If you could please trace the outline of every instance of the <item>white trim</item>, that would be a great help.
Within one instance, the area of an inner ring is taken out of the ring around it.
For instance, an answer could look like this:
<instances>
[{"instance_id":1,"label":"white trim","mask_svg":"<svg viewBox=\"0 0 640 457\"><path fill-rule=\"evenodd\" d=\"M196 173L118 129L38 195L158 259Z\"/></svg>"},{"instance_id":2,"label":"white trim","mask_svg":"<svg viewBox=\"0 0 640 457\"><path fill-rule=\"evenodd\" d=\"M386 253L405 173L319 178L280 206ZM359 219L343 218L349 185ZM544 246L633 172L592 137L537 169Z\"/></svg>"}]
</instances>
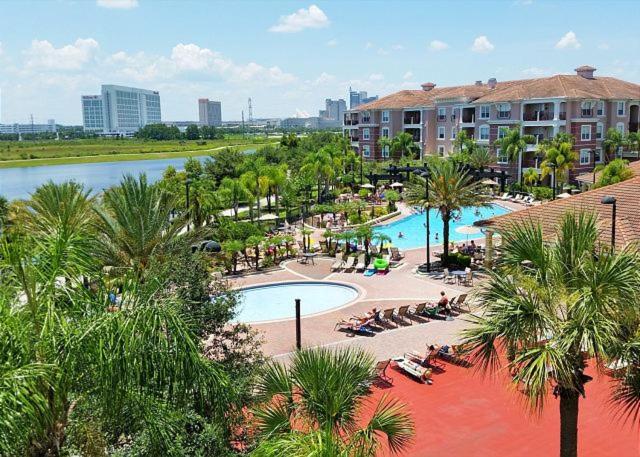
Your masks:
<instances>
[{"instance_id":1,"label":"white trim","mask_svg":"<svg viewBox=\"0 0 640 457\"><path fill-rule=\"evenodd\" d=\"M370 140L370 129L368 128L363 128L363 140Z\"/></svg>"},{"instance_id":2,"label":"white trim","mask_svg":"<svg viewBox=\"0 0 640 457\"><path fill-rule=\"evenodd\" d=\"M624 101L616 101L616 111L617 117L624 117L626 112L625 103ZM620 114L619 108L621 103L622 105L622 114Z\"/></svg>"},{"instance_id":3,"label":"white trim","mask_svg":"<svg viewBox=\"0 0 640 457\"><path fill-rule=\"evenodd\" d=\"M371 157L371 154L370 145L362 145L362 151L363 157Z\"/></svg>"},{"instance_id":4,"label":"white trim","mask_svg":"<svg viewBox=\"0 0 640 457\"><path fill-rule=\"evenodd\" d=\"M442 141L446 139L446 130L445 126L438 126L437 139ZM442 131L442 135L441 133Z\"/></svg>"},{"instance_id":5,"label":"white trim","mask_svg":"<svg viewBox=\"0 0 640 457\"><path fill-rule=\"evenodd\" d=\"M589 165L591 162L591 149L586 148L584 149L580 149L579 157L579 161L580 165ZM587 158L584 161L583 158Z\"/></svg>"},{"instance_id":6,"label":"white trim","mask_svg":"<svg viewBox=\"0 0 640 457\"><path fill-rule=\"evenodd\" d=\"M581 141L590 141L591 139L591 125L581 125L580 136ZM588 130L588 132L585 136L585 128L589 129Z\"/></svg>"},{"instance_id":7,"label":"white trim","mask_svg":"<svg viewBox=\"0 0 640 457\"><path fill-rule=\"evenodd\" d=\"M439 156L444 157L445 151L445 146L443 145L438 145L437 147L437 151Z\"/></svg>"},{"instance_id":8,"label":"white trim","mask_svg":"<svg viewBox=\"0 0 640 457\"><path fill-rule=\"evenodd\" d=\"M381 122L384 123L389 123L390 119L390 114L389 110L383 110L381 114ZM385 113L386 115L386 120L385 117Z\"/></svg>"},{"instance_id":9,"label":"white trim","mask_svg":"<svg viewBox=\"0 0 640 457\"><path fill-rule=\"evenodd\" d=\"M602 148L595 148L594 159L595 163L598 164L603 163L603 152Z\"/></svg>"},{"instance_id":10,"label":"white trim","mask_svg":"<svg viewBox=\"0 0 640 457\"><path fill-rule=\"evenodd\" d=\"M479 119L490 119L491 107L490 105L480 105L479 110ZM483 116L483 108L486 108L487 111L486 116L487 117Z\"/></svg>"},{"instance_id":11,"label":"white trim","mask_svg":"<svg viewBox=\"0 0 640 457\"><path fill-rule=\"evenodd\" d=\"M508 156L504 155L505 156L501 156L505 159L503 160L500 159L501 155L501 148L496 148L496 163L501 165L505 165L509 163Z\"/></svg>"},{"instance_id":12,"label":"white trim","mask_svg":"<svg viewBox=\"0 0 640 457\"><path fill-rule=\"evenodd\" d=\"M447 108L445 107L438 107L437 110L437 120L442 120L446 121L447 117ZM442 115L443 119L439 119ZM441 114L441 110L443 113L445 114Z\"/></svg>"},{"instance_id":13,"label":"white trim","mask_svg":"<svg viewBox=\"0 0 640 457\"><path fill-rule=\"evenodd\" d=\"M623 122L618 122L616 125L616 130L617 130L622 134L624 135L625 131L625 127Z\"/></svg>"},{"instance_id":14,"label":"white trim","mask_svg":"<svg viewBox=\"0 0 640 457\"><path fill-rule=\"evenodd\" d=\"M598 122L596 125L596 132L595 136L596 140L602 140L604 136L604 125L602 122Z\"/></svg>"},{"instance_id":15,"label":"white trim","mask_svg":"<svg viewBox=\"0 0 640 457\"><path fill-rule=\"evenodd\" d=\"M489 141L490 137L490 127L488 124L484 124L479 126L478 133L478 141ZM486 131L486 138L483 138L483 131Z\"/></svg>"},{"instance_id":16,"label":"white trim","mask_svg":"<svg viewBox=\"0 0 640 457\"><path fill-rule=\"evenodd\" d=\"M599 100L596 105L596 116L605 116L606 114L606 104L604 100Z\"/></svg>"},{"instance_id":17,"label":"white trim","mask_svg":"<svg viewBox=\"0 0 640 457\"><path fill-rule=\"evenodd\" d=\"M456 127L455 126L451 128L451 140L455 140L457 133Z\"/></svg>"},{"instance_id":18,"label":"white trim","mask_svg":"<svg viewBox=\"0 0 640 457\"><path fill-rule=\"evenodd\" d=\"M390 130L388 127L383 127L381 130L381 137L388 138L389 138ZM385 133L386 131L386 135Z\"/></svg>"}]
</instances>

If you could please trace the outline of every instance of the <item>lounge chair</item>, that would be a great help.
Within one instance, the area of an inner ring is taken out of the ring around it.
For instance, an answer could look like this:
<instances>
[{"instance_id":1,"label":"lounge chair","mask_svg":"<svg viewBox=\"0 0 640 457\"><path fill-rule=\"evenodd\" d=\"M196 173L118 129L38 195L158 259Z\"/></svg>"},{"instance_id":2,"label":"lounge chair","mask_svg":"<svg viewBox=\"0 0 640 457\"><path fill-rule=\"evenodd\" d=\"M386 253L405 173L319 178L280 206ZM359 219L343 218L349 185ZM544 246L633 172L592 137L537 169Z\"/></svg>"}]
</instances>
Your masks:
<instances>
[{"instance_id":1,"label":"lounge chair","mask_svg":"<svg viewBox=\"0 0 640 457\"><path fill-rule=\"evenodd\" d=\"M358 333L359 334L370 336L374 336L375 332L370 329L364 324L359 323L352 320L341 320L334 325L334 330L346 330L354 334Z\"/></svg>"},{"instance_id":2,"label":"lounge chair","mask_svg":"<svg viewBox=\"0 0 640 457\"><path fill-rule=\"evenodd\" d=\"M412 326L412 322L408 315L409 305L406 305L399 307L397 311L394 316L395 321L400 321L403 323L408 322Z\"/></svg>"},{"instance_id":3,"label":"lounge chair","mask_svg":"<svg viewBox=\"0 0 640 457\"><path fill-rule=\"evenodd\" d=\"M424 317L424 311L426 307L426 302L421 302L423 303L418 303L414 309L408 311L408 315L409 317L414 316L412 317L420 316Z\"/></svg>"},{"instance_id":4,"label":"lounge chair","mask_svg":"<svg viewBox=\"0 0 640 457\"><path fill-rule=\"evenodd\" d=\"M465 286L472 287L473 285L473 273L469 267L468 266L465 270L465 275L463 279L463 283Z\"/></svg>"},{"instance_id":5,"label":"lounge chair","mask_svg":"<svg viewBox=\"0 0 640 457\"><path fill-rule=\"evenodd\" d=\"M375 376L388 384L393 384L393 378L392 378L386 374L386 370L389 366L391 361L390 359L386 360L377 362L375 369Z\"/></svg>"},{"instance_id":6,"label":"lounge chair","mask_svg":"<svg viewBox=\"0 0 640 457\"><path fill-rule=\"evenodd\" d=\"M352 256L351 256L349 257L348 257L344 266L344 272L352 271L355 267L356 262L356 258Z\"/></svg>"},{"instance_id":7,"label":"lounge chair","mask_svg":"<svg viewBox=\"0 0 640 457\"><path fill-rule=\"evenodd\" d=\"M390 250L391 256L391 260L398 261L403 259L404 258L404 254L396 247L391 247Z\"/></svg>"},{"instance_id":8,"label":"lounge chair","mask_svg":"<svg viewBox=\"0 0 640 457\"><path fill-rule=\"evenodd\" d=\"M504 201L509 200L510 200L511 196L508 192L506 192L499 198Z\"/></svg>"},{"instance_id":9,"label":"lounge chair","mask_svg":"<svg viewBox=\"0 0 640 457\"><path fill-rule=\"evenodd\" d=\"M395 308L390 308L385 310L379 314L380 321L384 324L389 324L393 325L393 318L395 310Z\"/></svg>"},{"instance_id":10,"label":"lounge chair","mask_svg":"<svg viewBox=\"0 0 640 457\"><path fill-rule=\"evenodd\" d=\"M442 275L443 282L448 283L455 283L456 279L456 277L450 273L449 269L447 268L446 267L443 271L443 277Z\"/></svg>"},{"instance_id":11,"label":"lounge chair","mask_svg":"<svg viewBox=\"0 0 640 457\"><path fill-rule=\"evenodd\" d=\"M454 305L454 303L452 303L452 308L454 307L458 309L458 310L462 310L462 306L466 306L468 312L470 312L470 307L468 303L467 301L466 303L467 294L461 294L461 295L457 297L457 300Z\"/></svg>"},{"instance_id":12,"label":"lounge chair","mask_svg":"<svg viewBox=\"0 0 640 457\"><path fill-rule=\"evenodd\" d=\"M366 267L365 262L365 254L362 254L358 256L358 260L355 269L357 271L364 271Z\"/></svg>"},{"instance_id":13,"label":"lounge chair","mask_svg":"<svg viewBox=\"0 0 640 457\"><path fill-rule=\"evenodd\" d=\"M521 203L523 201L523 197L522 194L516 194L511 200L511 202L517 203Z\"/></svg>"},{"instance_id":14,"label":"lounge chair","mask_svg":"<svg viewBox=\"0 0 640 457\"><path fill-rule=\"evenodd\" d=\"M397 367L406 373L418 380L419 382L431 384L431 369L426 368L415 362L411 360L406 359L403 357L397 357L392 359L396 363Z\"/></svg>"},{"instance_id":15,"label":"lounge chair","mask_svg":"<svg viewBox=\"0 0 640 457\"><path fill-rule=\"evenodd\" d=\"M341 269L344 267L345 263L342 259L341 257L336 257L336 259L334 263L333 263L331 267L331 271L336 271Z\"/></svg>"},{"instance_id":16,"label":"lounge chair","mask_svg":"<svg viewBox=\"0 0 640 457\"><path fill-rule=\"evenodd\" d=\"M442 310L442 308L438 305L430 307L431 306L426 306L424 313L425 316L431 318L437 318L439 317Z\"/></svg>"}]
</instances>

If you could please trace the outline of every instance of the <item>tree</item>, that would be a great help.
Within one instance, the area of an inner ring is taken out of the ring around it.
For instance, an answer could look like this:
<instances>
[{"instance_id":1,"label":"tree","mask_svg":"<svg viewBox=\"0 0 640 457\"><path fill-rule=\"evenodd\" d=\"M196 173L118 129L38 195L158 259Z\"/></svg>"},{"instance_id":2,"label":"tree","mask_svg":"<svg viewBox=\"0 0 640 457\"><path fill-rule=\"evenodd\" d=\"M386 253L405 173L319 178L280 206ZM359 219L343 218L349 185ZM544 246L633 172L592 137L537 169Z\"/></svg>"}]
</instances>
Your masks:
<instances>
[{"instance_id":1,"label":"tree","mask_svg":"<svg viewBox=\"0 0 640 457\"><path fill-rule=\"evenodd\" d=\"M187 140L196 140L200 138L200 132L198 126L194 124L189 124L186 129L185 134Z\"/></svg>"},{"instance_id":2,"label":"tree","mask_svg":"<svg viewBox=\"0 0 640 457\"><path fill-rule=\"evenodd\" d=\"M242 241L238 240L229 240L222 243L222 248L225 253L228 257L231 263L230 273L237 274L237 266L239 254L244 251L245 245Z\"/></svg>"},{"instance_id":3,"label":"tree","mask_svg":"<svg viewBox=\"0 0 640 457\"><path fill-rule=\"evenodd\" d=\"M266 173L266 162L264 158L259 157L244 162L244 168L245 172L243 175L247 189L251 191L256 199L257 209L257 217L260 218L261 206L261 199L263 192L267 186Z\"/></svg>"},{"instance_id":4,"label":"tree","mask_svg":"<svg viewBox=\"0 0 640 457\"><path fill-rule=\"evenodd\" d=\"M560 407L560 457L577 456L579 398L586 395L585 384L591 379L583 374L587 360L610 361L619 347L629 341L629 333L638 335L638 313L632 304L637 303L640 277L637 273L640 261L637 251L629 248L613 251L598 241L600 228L594 215L585 213L573 214L569 213L564 216L551 244L547 242L539 224L531 223L514 225L502 232L502 261L479 292L479 298L486 308L481 315L472 317L473 327L463 332L463 337L473 360L481 370L495 372L501 369L501 353L506 353L514 385L524 385L524 392L534 411L544 408L551 385Z\"/></svg>"},{"instance_id":5,"label":"tree","mask_svg":"<svg viewBox=\"0 0 640 457\"><path fill-rule=\"evenodd\" d=\"M482 170L490 165L494 161L488 148L483 146L475 146L469 156L468 162L470 166L478 170Z\"/></svg>"},{"instance_id":6,"label":"tree","mask_svg":"<svg viewBox=\"0 0 640 457\"><path fill-rule=\"evenodd\" d=\"M615 158L617 153L625 146L625 140L624 136L621 132L614 128L609 128L606 133L603 142L603 146L608 158L610 159Z\"/></svg>"},{"instance_id":7,"label":"tree","mask_svg":"<svg viewBox=\"0 0 640 457\"><path fill-rule=\"evenodd\" d=\"M393 137L391 150L394 154L394 158L397 160L403 158L411 159L414 157L414 153L417 152L418 148L416 145L412 135L404 132L397 134L394 138ZM395 155L399 153L399 156Z\"/></svg>"},{"instance_id":8,"label":"tree","mask_svg":"<svg viewBox=\"0 0 640 457\"><path fill-rule=\"evenodd\" d=\"M384 245L384 243L390 243L393 239L388 235L382 232L375 232L372 237L379 245L379 247L378 252L382 252Z\"/></svg>"},{"instance_id":9,"label":"tree","mask_svg":"<svg viewBox=\"0 0 640 457\"><path fill-rule=\"evenodd\" d=\"M625 143L631 151L636 151L636 157L640 159L640 132L628 132L625 139Z\"/></svg>"},{"instance_id":10,"label":"tree","mask_svg":"<svg viewBox=\"0 0 640 457\"><path fill-rule=\"evenodd\" d=\"M207 159L204 163L204 173L212 179L219 185L225 177L232 178L239 178L241 174L240 171L241 166L245 158L244 154L236 148L226 148L214 153L212 159Z\"/></svg>"},{"instance_id":11,"label":"tree","mask_svg":"<svg viewBox=\"0 0 640 457\"><path fill-rule=\"evenodd\" d=\"M553 142L548 144L543 145L541 149L544 153L545 157L541 164L542 179L552 173L555 167L556 179L560 181L567 181L569 171L573 168L578 157L576 151L574 151L571 143L567 142ZM552 184L557 187L557 181Z\"/></svg>"},{"instance_id":12,"label":"tree","mask_svg":"<svg viewBox=\"0 0 640 457\"><path fill-rule=\"evenodd\" d=\"M621 182L634 176L634 173L628 165L628 161L621 159L614 159L601 169L601 173L595 186L597 188Z\"/></svg>"},{"instance_id":13,"label":"tree","mask_svg":"<svg viewBox=\"0 0 640 457\"><path fill-rule=\"evenodd\" d=\"M243 180L226 177L222 181L218 190L219 198L222 202L224 202L233 209L234 216L234 220L238 221L238 210L240 202L245 201L249 198L249 193L242 181Z\"/></svg>"},{"instance_id":14,"label":"tree","mask_svg":"<svg viewBox=\"0 0 640 457\"><path fill-rule=\"evenodd\" d=\"M510 160L517 160L517 179L519 183L522 182L522 163L523 155L527 147L527 145L535 143L535 138L531 135L521 135L519 126L507 130L509 131L507 133L503 138L496 141L495 144L502 149L503 152L507 154Z\"/></svg>"},{"instance_id":15,"label":"tree","mask_svg":"<svg viewBox=\"0 0 640 457\"><path fill-rule=\"evenodd\" d=\"M523 180L524 184L528 186L532 186L538 181L539 177L538 172L533 168L528 168L524 174L523 175Z\"/></svg>"},{"instance_id":16,"label":"tree","mask_svg":"<svg viewBox=\"0 0 640 457\"><path fill-rule=\"evenodd\" d=\"M380 449L383 439L394 454L406 450L414 434L413 422L404 405L385 396L379 401L369 419L363 422L361 410L369 395L368 385L375 377L374 371L375 361L370 354L358 349L335 351L325 348L297 351L288 367L274 362L268 364L257 385L258 394L261 405L254 411L263 440L254 452L255 456L268 456L283 455L298 457L312 455L373 457Z\"/></svg>"},{"instance_id":17,"label":"tree","mask_svg":"<svg viewBox=\"0 0 640 457\"><path fill-rule=\"evenodd\" d=\"M341 161L336 155L335 148L326 146L317 151L310 153L306 158L301 169L301 173L307 173L315 179L317 186L317 200L320 204L322 197L322 189L323 183L325 188L329 187L330 182L336 175L336 168L340 165Z\"/></svg>"},{"instance_id":18,"label":"tree","mask_svg":"<svg viewBox=\"0 0 640 457\"><path fill-rule=\"evenodd\" d=\"M280 144L282 146L291 149L295 148L298 146L299 140L296 134L294 133L290 133L288 134L284 134L281 139Z\"/></svg>"},{"instance_id":19,"label":"tree","mask_svg":"<svg viewBox=\"0 0 640 457\"><path fill-rule=\"evenodd\" d=\"M0 195L0 232L1 234L3 230L6 223L9 212L9 202L4 196Z\"/></svg>"},{"instance_id":20,"label":"tree","mask_svg":"<svg viewBox=\"0 0 640 457\"><path fill-rule=\"evenodd\" d=\"M265 240L264 236L258 235L253 235L246 239L245 245L250 248L254 250L255 266L256 270L259 269L260 249Z\"/></svg>"},{"instance_id":21,"label":"tree","mask_svg":"<svg viewBox=\"0 0 640 457\"><path fill-rule=\"evenodd\" d=\"M453 162L443 160L432 162L429 167L430 171L429 185L430 189L428 203L425 199L424 183L423 178L416 178L421 182L409 184L404 197L412 203L420 204L427 208L437 208L443 221L443 248L444 252L442 259L444 265L448 263L449 247L450 222L455 213L467 207L488 205L488 198L481 190L481 184L474 181L471 175Z\"/></svg>"},{"instance_id":22,"label":"tree","mask_svg":"<svg viewBox=\"0 0 640 457\"><path fill-rule=\"evenodd\" d=\"M381 136L378 141L378 147L379 145L381 151L383 151L386 149L390 153L393 149L394 144L392 139L388 137L382 136Z\"/></svg>"}]
</instances>

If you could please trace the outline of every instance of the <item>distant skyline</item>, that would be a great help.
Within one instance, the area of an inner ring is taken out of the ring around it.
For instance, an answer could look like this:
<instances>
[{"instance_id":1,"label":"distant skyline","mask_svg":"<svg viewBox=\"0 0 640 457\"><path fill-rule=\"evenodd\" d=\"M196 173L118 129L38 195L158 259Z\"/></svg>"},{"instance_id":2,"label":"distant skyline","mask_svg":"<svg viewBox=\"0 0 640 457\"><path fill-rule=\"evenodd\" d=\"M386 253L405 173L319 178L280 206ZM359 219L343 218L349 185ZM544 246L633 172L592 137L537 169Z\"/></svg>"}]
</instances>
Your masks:
<instances>
[{"instance_id":1,"label":"distant skyline","mask_svg":"<svg viewBox=\"0 0 640 457\"><path fill-rule=\"evenodd\" d=\"M37 124L53 117L59 124L82 124L80 95L99 93L101 84L119 84L160 91L163 120L198 120L198 97L222 101L224 120L239 119L251 96L254 118L317 115L327 98L348 100L348 87L382 96L401 89L418 89L423 82L431 81L440 86L469 83L494 77L500 80L529 78L571 72L582 63L598 67L597 75L606 75L640 83L640 10L634 1L563 1L523 0L448 2L319 1L315 2L272 1L199 2L195 1L108 0L4 1L0 18L0 123L27 122L32 113Z\"/></svg>"}]
</instances>

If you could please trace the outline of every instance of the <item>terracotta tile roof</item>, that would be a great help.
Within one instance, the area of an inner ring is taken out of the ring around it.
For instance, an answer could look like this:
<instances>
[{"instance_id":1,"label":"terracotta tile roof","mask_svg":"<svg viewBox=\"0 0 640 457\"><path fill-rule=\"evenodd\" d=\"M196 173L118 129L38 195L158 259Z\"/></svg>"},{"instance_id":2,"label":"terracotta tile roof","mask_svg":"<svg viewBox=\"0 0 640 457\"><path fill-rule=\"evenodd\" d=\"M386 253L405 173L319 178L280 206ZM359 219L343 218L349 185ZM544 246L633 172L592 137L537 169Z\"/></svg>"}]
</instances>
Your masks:
<instances>
[{"instance_id":1,"label":"terracotta tile roof","mask_svg":"<svg viewBox=\"0 0 640 457\"><path fill-rule=\"evenodd\" d=\"M612 205L605 205L601 203L602 197L611 195L615 197L617 201L616 230L616 247L622 247L632 243L640 243L640 200L638 196L640 192L640 176L636 176L630 179L620 183L589 191L564 199L560 199L522 210L485 220L477 221L474 225L491 228L498 232L507 229L514 224L520 224L529 222L541 224L544 236L549 239L553 238L562 218L566 213L583 211L595 213L600 223L600 241L608 245L611 241L611 229Z\"/></svg>"},{"instance_id":2,"label":"terracotta tile roof","mask_svg":"<svg viewBox=\"0 0 640 457\"><path fill-rule=\"evenodd\" d=\"M575 75L557 75L549 77L533 79L498 82L493 90L487 84L444 87L435 87L431 90L404 90L388 95L377 100L357 107L355 111L370 109L397 109L419 107L432 107L438 102L450 99L466 99L467 102L482 103L505 102L526 99L559 97L570 98L586 98L616 100L621 99L640 99L640 85L610 77L598 77L590 79Z\"/></svg>"},{"instance_id":3,"label":"terracotta tile roof","mask_svg":"<svg viewBox=\"0 0 640 457\"><path fill-rule=\"evenodd\" d=\"M594 181L594 177L592 172L584 173L579 175L574 178L578 181L587 184L592 184ZM628 166L631 170L634 176L640 176L640 161L636 160L637 161L630 162ZM598 181L602 172L597 170L595 180Z\"/></svg>"}]
</instances>

